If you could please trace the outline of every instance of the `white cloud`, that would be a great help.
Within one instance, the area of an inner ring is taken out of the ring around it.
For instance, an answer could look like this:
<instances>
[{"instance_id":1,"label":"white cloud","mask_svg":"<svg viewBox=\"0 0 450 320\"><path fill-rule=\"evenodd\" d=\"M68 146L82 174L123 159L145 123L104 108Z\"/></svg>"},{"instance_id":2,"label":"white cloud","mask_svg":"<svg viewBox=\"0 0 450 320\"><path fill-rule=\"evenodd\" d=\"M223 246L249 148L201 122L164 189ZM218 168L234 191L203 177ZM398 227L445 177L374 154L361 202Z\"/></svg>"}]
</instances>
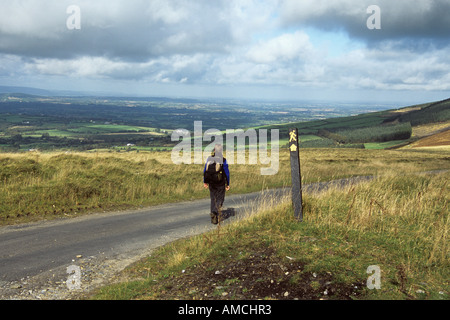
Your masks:
<instances>
[{"instance_id":1,"label":"white cloud","mask_svg":"<svg viewBox=\"0 0 450 320\"><path fill-rule=\"evenodd\" d=\"M247 54L247 58L256 63L261 63L265 64L274 63L282 61L289 61L307 58L313 50L313 48L310 42L307 34L301 31L298 31L292 34L284 34L275 38L259 43L251 48L250 49Z\"/></svg>"},{"instance_id":2,"label":"white cloud","mask_svg":"<svg viewBox=\"0 0 450 320\"><path fill-rule=\"evenodd\" d=\"M381 49L360 49L349 52L341 57L330 59L327 64L327 69L330 71L329 78L323 79L324 83L332 83L343 88L362 89L395 90L450 90L450 73L446 70L450 70L450 60L444 56L447 50L438 50L432 53L419 53L411 52L406 49L394 49L388 50L388 46ZM331 77L335 79L333 83Z\"/></svg>"},{"instance_id":3,"label":"white cloud","mask_svg":"<svg viewBox=\"0 0 450 320\"><path fill-rule=\"evenodd\" d=\"M15 1L2 1L0 13L0 35L10 35L12 36L55 39L59 38L59 32L65 27L66 15L66 10L67 6L64 6L64 1L49 0L45 2L33 0L19 0ZM60 14L55 13L60 12Z\"/></svg>"},{"instance_id":4,"label":"white cloud","mask_svg":"<svg viewBox=\"0 0 450 320\"><path fill-rule=\"evenodd\" d=\"M186 6L187 1L175 1L159 0L155 0L148 3L146 13L156 22L160 21L166 24L176 24L188 19L190 14L189 10Z\"/></svg>"}]
</instances>

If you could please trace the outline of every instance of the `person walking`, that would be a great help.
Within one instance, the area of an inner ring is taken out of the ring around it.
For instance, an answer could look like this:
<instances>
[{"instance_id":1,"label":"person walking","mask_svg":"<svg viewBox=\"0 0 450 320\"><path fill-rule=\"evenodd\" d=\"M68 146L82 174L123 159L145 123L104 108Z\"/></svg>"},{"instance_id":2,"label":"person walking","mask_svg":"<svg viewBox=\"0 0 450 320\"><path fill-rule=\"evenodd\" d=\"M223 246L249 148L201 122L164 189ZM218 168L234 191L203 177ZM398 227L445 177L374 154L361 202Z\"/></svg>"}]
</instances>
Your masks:
<instances>
[{"instance_id":1,"label":"person walking","mask_svg":"<svg viewBox=\"0 0 450 320\"><path fill-rule=\"evenodd\" d=\"M216 144L212 155L207 158L203 173L204 179L203 177L204 189L209 187L211 202L210 213L211 219L211 223L218 224L220 221L222 213L222 208L225 198L225 194L230 188L230 174L227 161L223 156L223 148L221 144Z\"/></svg>"}]
</instances>

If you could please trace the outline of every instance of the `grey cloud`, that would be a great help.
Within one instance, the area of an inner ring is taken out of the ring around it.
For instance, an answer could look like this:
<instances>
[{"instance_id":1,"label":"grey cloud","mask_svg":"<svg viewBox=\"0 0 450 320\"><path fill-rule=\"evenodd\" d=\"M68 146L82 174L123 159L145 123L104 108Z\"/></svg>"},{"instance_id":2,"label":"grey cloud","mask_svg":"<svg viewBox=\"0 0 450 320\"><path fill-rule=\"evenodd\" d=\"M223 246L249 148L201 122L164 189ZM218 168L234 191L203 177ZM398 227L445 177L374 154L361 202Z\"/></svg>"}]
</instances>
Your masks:
<instances>
[{"instance_id":1,"label":"grey cloud","mask_svg":"<svg viewBox=\"0 0 450 320\"><path fill-rule=\"evenodd\" d=\"M7 16L16 18L0 24L0 49L1 53L40 58L55 58L68 59L81 56L103 56L122 59L126 61L143 61L163 55L180 54L189 54L199 52L224 52L226 46L234 41L229 23L223 18L222 13L227 7L227 1L182 1L174 0L144 1L140 0L126 1L52 1L44 5L39 6L37 1L21 0L22 6L14 6L11 1L1 4L0 20ZM65 11L68 5L77 2L81 10L81 30L67 30L66 20L69 16Z\"/></svg>"},{"instance_id":2,"label":"grey cloud","mask_svg":"<svg viewBox=\"0 0 450 320\"><path fill-rule=\"evenodd\" d=\"M310 26L327 31L342 30L346 32L352 37L369 42L375 42L392 41L412 46L414 41L419 41L421 46L433 44L437 46L447 45L450 38L450 0L364 0L360 1L346 0L327 1L323 0L306 0L302 1L284 0L281 6L282 17L284 25ZM368 30L366 23L371 14L366 12L369 5L378 5L381 10L381 30Z\"/></svg>"}]
</instances>

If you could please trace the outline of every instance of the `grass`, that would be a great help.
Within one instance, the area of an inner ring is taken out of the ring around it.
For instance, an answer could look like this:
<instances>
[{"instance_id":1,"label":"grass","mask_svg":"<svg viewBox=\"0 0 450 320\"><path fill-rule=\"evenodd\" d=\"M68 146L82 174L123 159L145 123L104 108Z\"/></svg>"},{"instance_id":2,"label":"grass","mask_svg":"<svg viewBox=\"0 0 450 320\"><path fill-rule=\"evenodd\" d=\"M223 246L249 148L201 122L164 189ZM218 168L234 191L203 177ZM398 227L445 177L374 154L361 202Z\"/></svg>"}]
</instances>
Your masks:
<instances>
[{"instance_id":1,"label":"grass","mask_svg":"<svg viewBox=\"0 0 450 320\"><path fill-rule=\"evenodd\" d=\"M310 299L448 299L450 274L448 237L449 225L448 203L450 192L448 183L450 173L430 174L399 174L393 171L372 181L341 189L333 188L321 194L309 194L304 197L304 223L295 222L289 198L274 206L268 198L264 209L249 214L236 221L209 233L173 242L154 251L152 255L129 267L122 275L127 281L102 288L89 298L99 299ZM368 266L377 265L381 271L381 289L367 289Z\"/></svg>"},{"instance_id":2,"label":"grass","mask_svg":"<svg viewBox=\"0 0 450 320\"><path fill-rule=\"evenodd\" d=\"M289 198L276 207L269 198L259 211L240 216L238 222L225 225L213 232L177 241L156 250L151 256L130 267L123 275L128 281L100 289L92 299L392 299L448 299L449 289L448 207L449 193L449 173L420 174L427 171L450 169L448 151L328 149L301 149L302 183L324 181L353 176L377 175L378 179L343 189L332 189L320 194L306 194L304 198L304 223L295 222ZM201 177L203 165L173 165L170 152L141 152L55 153L20 153L0 154L0 224L5 225L86 214L94 212L152 205L208 197L208 192L203 189ZM260 165L230 165L232 193L243 193L290 185L289 152L282 149L278 175L260 176ZM381 268L381 290L366 289L367 268L374 264Z\"/></svg>"},{"instance_id":3,"label":"grass","mask_svg":"<svg viewBox=\"0 0 450 320\"><path fill-rule=\"evenodd\" d=\"M422 137L436 133L436 132L450 128L450 121L444 121L444 122L425 124L427 125L420 125L413 127L413 137Z\"/></svg>"},{"instance_id":4,"label":"grass","mask_svg":"<svg viewBox=\"0 0 450 320\"><path fill-rule=\"evenodd\" d=\"M399 145L408 141L409 140L392 140L394 141L383 142L379 142L365 143L364 145L366 149L375 150L385 149Z\"/></svg>"},{"instance_id":5,"label":"grass","mask_svg":"<svg viewBox=\"0 0 450 320\"><path fill-rule=\"evenodd\" d=\"M146 206L208 197L208 193L203 189L202 180L203 165L176 165L172 163L170 152L142 152L112 152L84 153L20 153L0 154L0 225L6 225L79 215L94 212ZM383 150L327 149L304 149L301 153L302 177L304 183L322 181L361 175L380 175L394 168L400 173L420 172L445 168L449 168L448 153L444 152L388 151ZM279 172L274 176L260 176L260 168L269 166L251 165L231 165L231 193L245 193L290 185L290 172L289 155L287 150L281 150Z\"/></svg>"}]
</instances>

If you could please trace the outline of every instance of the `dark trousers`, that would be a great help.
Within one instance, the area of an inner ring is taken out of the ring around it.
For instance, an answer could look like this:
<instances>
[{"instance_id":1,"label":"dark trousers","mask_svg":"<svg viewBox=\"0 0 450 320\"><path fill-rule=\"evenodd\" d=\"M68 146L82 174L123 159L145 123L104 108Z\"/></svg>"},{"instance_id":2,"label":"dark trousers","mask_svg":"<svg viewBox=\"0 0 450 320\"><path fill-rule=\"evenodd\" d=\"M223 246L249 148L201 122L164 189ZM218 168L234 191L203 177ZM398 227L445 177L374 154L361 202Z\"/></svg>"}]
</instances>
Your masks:
<instances>
[{"instance_id":1,"label":"dark trousers","mask_svg":"<svg viewBox=\"0 0 450 320\"><path fill-rule=\"evenodd\" d=\"M210 184L209 186L211 202L211 213L216 214L216 215L222 212L222 206L224 202L225 196L225 184L221 184L217 185Z\"/></svg>"}]
</instances>

